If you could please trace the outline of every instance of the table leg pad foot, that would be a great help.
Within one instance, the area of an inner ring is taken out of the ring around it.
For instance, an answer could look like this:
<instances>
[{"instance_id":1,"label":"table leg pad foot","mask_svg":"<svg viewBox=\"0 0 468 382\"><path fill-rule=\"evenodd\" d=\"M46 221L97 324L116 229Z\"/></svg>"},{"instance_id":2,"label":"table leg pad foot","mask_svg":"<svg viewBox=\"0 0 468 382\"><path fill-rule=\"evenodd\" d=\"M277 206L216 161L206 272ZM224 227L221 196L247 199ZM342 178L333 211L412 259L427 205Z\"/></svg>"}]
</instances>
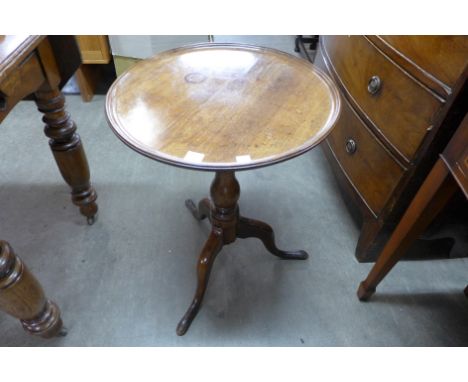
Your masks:
<instances>
[{"instance_id":1,"label":"table leg pad foot","mask_svg":"<svg viewBox=\"0 0 468 382\"><path fill-rule=\"evenodd\" d=\"M279 258L291 260L304 260L308 258L308 253L302 250L290 251L284 251L277 248L275 241L273 229L267 224L261 221L256 220L243 217L239 217L237 229L237 237L244 238L254 237L261 240L268 251Z\"/></svg>"},{"instance_id":2,"label":"table leg pad foot","mask_svg":"<svg viewBox=\"0 0 468 382\"><path fill-rule=\"evenodd\" d=\"M197 208L193 200L188 198L185 202L185 204L196 220L200 221L208 217L211 220L210 216L211 212L211 203L209 199L205 198L199 201L198 208Z\"/></svg>"},{"instance_id":3,"label":"table leg pad foot","mask_svg":"<svg viewBox=\"0 0 468 382\"><path fill-rule=\"evenodd\" d=\"M182 336L186 333L192 322L199 310L201 305L201 300L197 300L197 301L194 300L182 319L180 321L177 326L176 331L176 332L178 336Z\"/></svg>"}]
</instances>

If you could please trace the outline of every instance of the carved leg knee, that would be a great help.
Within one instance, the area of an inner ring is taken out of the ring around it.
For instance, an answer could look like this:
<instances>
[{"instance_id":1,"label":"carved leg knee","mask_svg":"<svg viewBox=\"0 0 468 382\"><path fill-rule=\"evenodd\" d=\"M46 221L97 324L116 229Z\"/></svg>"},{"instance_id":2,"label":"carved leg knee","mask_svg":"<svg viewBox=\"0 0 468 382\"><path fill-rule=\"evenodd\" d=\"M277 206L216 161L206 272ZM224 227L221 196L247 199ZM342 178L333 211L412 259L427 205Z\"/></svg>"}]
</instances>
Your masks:
<instances>
[{"instance_id":1,"label":"carved leg knee","mask_svg":"<svg viewBox=\"0 0 468 382\"><path fill-rule=\"evenodd\" d=\"M237 237L242 238L254 237L261 240L268 251L274 255L283 259L292 259L303 260L308 258L308 254L304 250L290 251L285 251L278 249L275 243L273 228L267 224L257 220L246 218L241 216L239 219L236 231Z\"/></svg>"}]
</instances>

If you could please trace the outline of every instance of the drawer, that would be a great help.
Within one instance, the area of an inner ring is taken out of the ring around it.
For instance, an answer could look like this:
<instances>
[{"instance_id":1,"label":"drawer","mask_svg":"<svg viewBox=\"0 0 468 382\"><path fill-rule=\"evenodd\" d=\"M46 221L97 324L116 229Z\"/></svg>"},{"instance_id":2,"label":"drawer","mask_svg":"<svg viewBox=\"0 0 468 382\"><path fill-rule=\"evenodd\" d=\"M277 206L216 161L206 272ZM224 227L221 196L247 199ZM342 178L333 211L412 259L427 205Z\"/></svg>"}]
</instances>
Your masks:
<instances>
[{"instance_id":1,"label":"drawer","mask_svg":"<svg viewBox=\"0 0 468 382\"><path fill-rule=\"evenodd\" d=\"M441 81L448 86L452 88L465 69L468 63L468 36L419 36L415 35L403 36L388 35L379 37L424 71Z\"/></svg>"},{"instance_id":2,"label":"drawer","mask_svg":"<svg viewBox=\"0 0 468 382\"><path fill-rule=\"evenodd\" d=\"M22 99L35 91L44 83L45 79L39 60L34 51L8 75L0 84L0 122L4 119L10 110Z\"/></svg>"},{"instance_id":3,"label":"drawer","mask_svg":"<svg viewBox=\"0 0 468 382\"><path fill-rule=\"evenodd\" d=\"M365 38L361 36L324 36L322 41L325 52L335 73L352 98L359 106L364 115L371 121L376 128L377 133L410 162L432 124L433 115L443 105L438 99L403 72L383 55Z\"/></svg>"},{"instance_id":4,"label":"drawer","mask_svg":"<svg viewBox=\"0 0 468 382\"><path fill-rule=\"evenodd\" d=\"M353 110L347 101L343 99L342 110L339 120L328 137L327 142L347 177L370 209L377 216L386 204L403 175L405 170L399 165L379 142Z\"/></svg>"}]
</instances>

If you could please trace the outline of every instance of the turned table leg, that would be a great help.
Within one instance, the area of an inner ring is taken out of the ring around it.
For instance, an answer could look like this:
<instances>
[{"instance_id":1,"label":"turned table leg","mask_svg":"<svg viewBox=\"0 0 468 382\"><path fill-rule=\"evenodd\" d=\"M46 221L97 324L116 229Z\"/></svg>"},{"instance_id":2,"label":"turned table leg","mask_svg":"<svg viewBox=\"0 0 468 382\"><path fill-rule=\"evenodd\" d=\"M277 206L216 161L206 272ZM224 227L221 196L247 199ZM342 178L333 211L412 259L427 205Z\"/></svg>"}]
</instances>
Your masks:
<instances>
[{"instance_id":1,"label":"turned table leg","mask_svg":"<svg viewBox=\"0 0 468 382\"><path fill-rule=\"evenodd\" d=\"M198 280L196 292L191 305L178 325L176 331L179 336L185 334L200 308L207 286L210 272L216 256L224 245L230 244L238 238L254 237L260 239L268 251L274 255L284 259L308 259L308 254L304 251L284 251L277 248L275 243L273 229L267 224L257 220L240 217L239 212L238 201L240 194L240 187L233 171L217 171L210 188L211 200L206 198L201 200L198 204L198 208L192 200L186 200L185 204L195 218L200 221L208 217L212 226L210 235L200 255L197 270Z\"/></svg>"},{"instance_id":2,"label":"turned table leg","mask_svg":"<svg viewBox=\"0 0 468 382\"><path fill-rule=\"evenodd\" d=\"M61 322L60 311L56 304L45 297L42 287L7 242L0 240L0 310L4 311L14 317L19 319L24 329L28 332L32 334L47 338L66 335L66 331Z\"/></svg>"},{"instance_id":3,"label":"turned table leg","mask_svg":"<svg viewBox=\"0 0 468 382\"><path fill-rule=\"evenodd\" d=\"M67 184L69 184L72 190L72 202L79 207L81 214L87 217L88 223L93 224L98 208L96 203L97 195L90 183L90 173L88 164L84 149L79 136L76 132L76 126L68 113L65 109L65 99L62 93L57 89L39 91L35 93L35 100L39 111L44 113L43 121L46 125L44 131L46 136L50 138L49 143L56 162L63 177Z\"/></svg>"}]
</instances>

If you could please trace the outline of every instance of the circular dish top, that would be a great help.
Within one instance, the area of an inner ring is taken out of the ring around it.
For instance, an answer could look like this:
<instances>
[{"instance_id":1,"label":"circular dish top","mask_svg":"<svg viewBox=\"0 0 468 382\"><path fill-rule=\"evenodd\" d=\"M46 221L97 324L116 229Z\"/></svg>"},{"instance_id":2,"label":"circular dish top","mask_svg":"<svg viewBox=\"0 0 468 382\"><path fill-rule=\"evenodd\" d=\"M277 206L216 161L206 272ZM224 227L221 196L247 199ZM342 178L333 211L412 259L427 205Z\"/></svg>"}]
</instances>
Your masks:
<instances>
[{"instance_id":1,"label":"circular dish top","mask_svg":"<svg viewBox=\"0 0 468 382\"><path fill-rule=\"evenodd\" d=\"M206 170L235 170L259 167L289 159L310 149L322 141L333 127L340 111L340 99L336 87L324 73L307 61L276 50L245 45L208 43L188 46L168 51L139 62L118 78L109 90L106 100L106 115L110 126L121 140L135 150L151 158L178 166Z\"/></svg>"}]
</instances>

